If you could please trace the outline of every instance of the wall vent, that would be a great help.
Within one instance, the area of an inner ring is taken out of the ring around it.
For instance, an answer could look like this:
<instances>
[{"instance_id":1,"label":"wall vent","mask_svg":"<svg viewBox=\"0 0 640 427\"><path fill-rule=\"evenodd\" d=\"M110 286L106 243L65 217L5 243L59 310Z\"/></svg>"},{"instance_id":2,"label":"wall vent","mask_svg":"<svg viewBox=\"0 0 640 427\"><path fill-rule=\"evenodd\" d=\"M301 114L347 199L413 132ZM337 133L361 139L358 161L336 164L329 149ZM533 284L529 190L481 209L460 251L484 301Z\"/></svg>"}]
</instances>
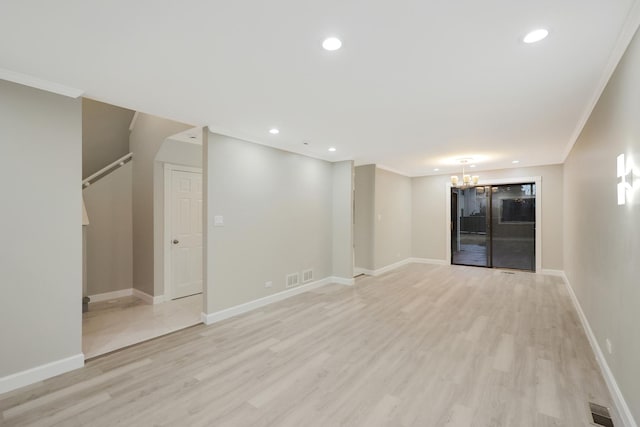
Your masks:
<instances>
[{"instance_id":1,"label":"wall vent","mask_svg":"<svg viewBox=\"0 0 640 427\"><path fill-rule=\"evenodd\" d=\"M299 285L300 284L299 279L299 275L298 273L294 273L286 276L286 288L291 288Z\"/></svg>"},{"instance_id":2,"label":"wall vent","mask_svg":"<svg viewBox=\"0 0 640 427\"><path fill-rule=\"evenodd\" d=\"M608 408L591 402L589 402L589 407L594 424L598 426L614 427L610 413Z\"/></svg>"},{"instance_id":3,"label":"wall vent","mask_svg":"<svg viewBox=\"0 0 640 427\"><path fill-rule=\"evenodd\" d=\"M305 283L309 282L313 280L313 270L311 269L307 269L309 270L304 270L302 273L302 282Z\"/></svg>"}]
</instances>

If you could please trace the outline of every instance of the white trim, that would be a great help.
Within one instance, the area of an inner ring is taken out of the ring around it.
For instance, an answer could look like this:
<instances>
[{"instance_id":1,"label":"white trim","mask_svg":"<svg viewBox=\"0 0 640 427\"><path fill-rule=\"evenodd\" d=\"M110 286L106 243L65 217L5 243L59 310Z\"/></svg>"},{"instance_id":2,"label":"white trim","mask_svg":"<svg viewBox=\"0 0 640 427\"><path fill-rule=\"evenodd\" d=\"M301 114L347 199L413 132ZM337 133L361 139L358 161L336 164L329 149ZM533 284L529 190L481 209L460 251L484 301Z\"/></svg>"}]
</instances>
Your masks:
<instances>
[{"instance_id":1,"label":"white trim","mask_svg":"<svg viewBox=\"0 0 640 427\"><path fill-rule=\"evenodd\" d=\"M167 300L164 295L153 296L146 293L140 290L133 288L132 291L133 296L137 297L146 303L153 305L165 302Z\"/></svg>"},{"instance_id":2,"label":"white trim","mask_svg":"<svg viewBox=\"0 0 640 427\"><path fill-rule=\"evenodd\" d=\"M171 243L172 239L171 234L172 204L172 172L175 171L198 173L202 175L204 182L203 168L199 168L168 163L164 163L163 171L164 175L164 210L163 239L164 243L163 247L164 293L169 301L173 297L171 265ZM204 186L203 188L203 207L205 201ZM203 246L205 245L203 232ZM205 283L203 278L203 292ZM207 261L203 259L203 264Z\"/></svg>"},{"instance_id":3,"label":"white trim","mask_svg":"<svg viewBox=\"0 0 640 427\"><path fill-rule=\"evenodd\" d=\"M358 267L354 267L354 277L364 274L368 275L372 275L373 272L370 270Z\"/></svg>"},{"instance_id":4,"label":"white trim","mask_svg":"<svg viewBox=\"0 0 640 427\"><path fill-rule=\"evenodd\" d=\"M115 291L92 295L89 296L90 300L90 303L105 301L124 297L133 295L133 289L131 288L124 289Z\"/></svg>"},{"instance_id":5,"label":"white trim","mask_svg":"<svg viewBox=\"0 0 640 427\"><path fill-rule=\"evenodd\" d=\"M129 131L132 132L136 124L137 120L139 116L139 112L137 111L135 111L129 126Z\"/></svg>"},{"instance_id":6,"label":"white trim","mask_svg":"<svg viewBox=\"0 0 640 427\"><path fill-rule=\"evenodd\" d=\"M133 296L143 301L148 304L157 304L162 303L166 301L165 295L153 296L146 293L140 290L133 288L125 289L89 296L91 303L109 300L129 296Z\"/></svg>"},{"instance_id":7,"label":"white trim","mask_svg":"<svg viewBox=\"0 0 640 427\"><path fill-rule=\"evenodd\" d=\"M375 167L379 169L405 177L411 178L412 177L400 171L384 165L379 164L375 164Z\"/></svg>"},{"instance_id":8,"label":"white trim","mask_svg":"<svg viewBox=\"0 0 640 427\"><path fill-rule=\"evenodd\" d=\"M615 43L614 47L609 56L608 61L600 77L600 79L591 98L577 124L564 151L562 159L562 163L564 163L578 139L613 74L640 25L640 1L636 0L633 4Z\"/></svg>"},{"instance_id":9,"label":"white trim","mask_svg":"<svg viewBox=\"0 0 640 427\"><path fill-rule=\"evenodd\" d=\"M80 97L84 92L84 90L74 88L26 74L0 68L0 79L9 81L34 88L42 90L60 95L69 97L74 99Z\"/></svg>"},{"instance_id":10,"label":"white trim","mask_svg":"<svg viewBox=\"0 0 640 427\"><path fill-rule=\"evenodd\" d=\"M405 259L397 262L380 268L373 271L372 274L374 276L378 276L401 267L410 263L410 257Z\"/></svg>"},{"instance_id":11,"label":"white trim","mask_svg":"<svg viewBox=\"0 0 640 427\"><path fill-rule=\"evenodd\" d=\"M556 276L565 278L565 273L563 270L545 269L541 269L538 273L545 275Z\"/></svg>"},{"instance_id":12,"label":"white trim","mask_svg":"<svg viewBox=\"0 0 640 427\"><path fill-rule=\"evenodd\" d=\"M561 276L576 310L602 373L616 408L621 418L623 425L627 427L638 427L620 389L619 388L596 337L591 328L587 318L573 289L566 274L563 271Z\"/></svg>"},{"instance_id":13,"label":"white trim","mask_svg":"<svg viewBox=\"0 0 640 427\"><path fill-rule=\"evenodd\" d=\"M536 261L535 272L542 272L542 202L542 176L533 176L531 177L516 177L482 180L476 185L481 186L499 185L519 183L534 182L536 186L536 232L535 253ZM451 265L451 183L446 181L445 186L445 224L446 259L447 265Z\"/></svg>"},{"instance_id":14,"label":"white trim","mask_svg":"<svg viewBox=\"0 0 640 427\"><path fill-rule=\"evenodd\" d=\"M378 276L390 271L411 263L412 258L407 258L397 262L380 268L375 270L371 270L362 268L355 268L354 271L359 274L364 274L372 276Z\"/></svg>"},{"instance_id":15,"label":"white trim","mask_svg":"<svg viewBox=\"0 0 640 427\"><path fill-rule=\"evenodd\" d=\"M330 283L336 283L333 277L329 277L304 285L289 289L261 298L245 303L209 314L205 313L201 313L202 321L205 325L210 325L227 319L250 311L276 302L281 301L294 296L320 287Z\"/></svg>"},{"instance_id":16,"label":"white trim","mask_svg":"<svg viewBox=\"0 0 640 427\"><path fill-rule=\"evenodd\" d=\"M355 280L352 278L345 278L334 276L330 277L329 276L330 282L331 283L333 283L348 286L352 286L355 284Z\"/></svg>"},{"instance_id":17,"label":"white trim","mask_svg":"<svg viewBox=\"0 0 640 427\"><path fill-rule=\"evenodd\" d=\"M418 258L409 258L410 262L413 263L425 264L442 265L448 265L447 261L445 260L438 259Z\"/></svg>"},{"instance_id":18,"label":"white trim","mask_svg":"<svg viewBox=\"0 0 640 427\"><path fill-rule=\"evenodd\" d=\"M356 276L361 274L365 274L371 276L378 276L401 267L411 263L427 264L442 265L449 265L445 260L434 259L420 258L416 258L410 257L392 264L385 266L375 270L366 269L357 267L353 269Z\"/></svg>"},{"instance_id":19,"label":"white trim","mask_svg":"<svg viewBox=\"0 0 640 427\"><path fill-rule=\"evenodd\" d=\"M84 354L80 353L75 355L26 370L0 378L0 394L8 392L67 372L84 367Z\"/></svg>"}]
</instances>

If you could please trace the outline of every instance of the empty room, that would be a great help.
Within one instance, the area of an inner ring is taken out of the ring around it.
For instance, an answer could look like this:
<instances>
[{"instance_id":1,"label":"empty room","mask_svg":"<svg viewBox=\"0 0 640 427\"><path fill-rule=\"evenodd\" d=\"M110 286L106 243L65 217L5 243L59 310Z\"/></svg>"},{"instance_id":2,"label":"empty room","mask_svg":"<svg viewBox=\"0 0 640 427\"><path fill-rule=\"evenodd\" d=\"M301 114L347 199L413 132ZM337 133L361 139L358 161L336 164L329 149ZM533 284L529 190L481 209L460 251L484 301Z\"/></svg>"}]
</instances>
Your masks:
<instances>
[{"instance_id":1,"label":"empty room","mask_svg":"<svg viewBox=\"0 0 640 427\"><path fill-rule=\"evenodd\" d=\"M31 2L8 0L0 13L0 169L5 184L0 215L3 239L0 264L0 426L610 426L637 427L640 416L640 230L640 0L540 2L399 2L191 1Z\"/></svg>"}]
</instances>

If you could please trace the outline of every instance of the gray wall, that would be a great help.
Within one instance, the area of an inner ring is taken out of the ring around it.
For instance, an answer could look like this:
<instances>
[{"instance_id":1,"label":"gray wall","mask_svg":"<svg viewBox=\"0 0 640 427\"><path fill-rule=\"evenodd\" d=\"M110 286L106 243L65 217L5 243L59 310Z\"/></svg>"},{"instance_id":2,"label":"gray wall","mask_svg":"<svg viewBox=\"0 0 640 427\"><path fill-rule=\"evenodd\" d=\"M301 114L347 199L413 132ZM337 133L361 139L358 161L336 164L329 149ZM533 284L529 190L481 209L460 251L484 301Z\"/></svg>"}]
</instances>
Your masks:
<instances>
[{"instance_id":1,"label":"gray wall","mask_svg":"<svg viewBox=\"0 0 640 427\"><path fill-rule=\"evenodd\" d=\"M130 110L86 98L82 98L82 175L83 179L101 169L129 152L129 128L134 112Z\"/></svg>"},{"instance_id":2,"label":"gray wall","mask_svg":"<svg viewBox=\"0 0 640 427\"><path fill-rule=\"evenodd\" d=\"M314 270L314 280L332 276L332 216L333 168L331 163L215 134L209 133L205 157L206 191L208 196L206 246L206 312L211 313L285 290L285 275L311 268ZM215 215L224 216L224 227L213 226ZM272 288L264 288L265 281L273 281Z\"/></svg>"},{"instance_id":3,"label":"gray wall","mask_svg":"<svg viewBox=\"0 0 640 427\"><path fill-rule=\"evenodd\" d=\"M446 183L450 181L450 176L437 175L439 176L418 177L412 179L412 221L413 227L412 257L445 260L447 247L446 240L448 230L446 224ZM548 166L517 168L489 171L481 171L477 173L482 180L540 176L542 180L541 184L542 242L542 269L563 270L563 241L562 232L563 210L563 165L550 165Z\"/></svg>"},{"instance_id":4,"label":"gray wall","mask_svg":"<svg viewBox=\"0 0 640 427\"><path fill-rule=\"evenodd\" d=\"M410 178L376 167L375 176L375 182L374 255L374 268L378 269L411 257L412 241L412 182Z\"/></svg>"},{"instance_id":5,"label":"gray wall","mask_svg":"<svg viewBox=\"0 0 640 427\"><path fill-rule=\"evenodd\" d=\"M2 176L4 201L0 210L0 224L3 243L0 247L0 272L3 296L0 300L0 378L18 372L81 354L82 245L81 186L82 144L81 101L45 92L0 80L0 172Z\"/></svg>"},{"instance_id":6,"label":"gray wall","mask_svg":"<svg viewBox=\"0 0 640 427\"><path fill-rule=\"evenodd\" d=\"M374 270L374 221L375 199L375 165L363 165L355 168L354 184L355 194L355 210L354 239L355 267L368 270Z\"/></svg>"},{"instance_id":7,"label":"gray wall","mask_svg":"<svg viewBox=\"0 0 640 427\"><path fill-rule=\"evenodd\" d=\"M333 232L332 251L333 262L332 269L332 275L337 277L349 279L353 278L353 182L354 176L352 160L333 163L333 186L332 191L333 199L332 204L333 208L332 225Z\"/></svg>"},{"instance_id":8,"label":"gray wall","mask_svg":"<svg viewBox=\"0 0 640 427\"><path fill-rule=\"evenodd\" d=\"M132 162L130 162L110 173L83 190L83 196L90 222L86 229L86 241L87 295L93 295L132 288Z\"/></svg>"},{"instance_id":9,"label":"gray wall","mask_svg":"<svg viewBox=\"0 0 640 427\"><path fill-rule=\"evenodd\" d=\"M634 163L637 174L640 163L640 35L636 34L565 163L564 173L565 197L564 234L565 238L564 269L610 367L636 421L640 421L640 309L640 286L638 262L640 258L640 185L636 176L633 203L617 206L616 184L616 157L623 153ZM607 337L613 343L613 353L608 355L606 343Z\"/></svg>"},{"instance_id":10,"label":"gray wall","mask_svg":"<svg viewBox=\"0 0 640 427\"><path fill-rule=\"evenodd\" d=\"M159 150L167 137L178 133L193 127L188 125L145 114L139 113L135 126L130 135L130 150L133 154L133 185L132 190L133 206L133 287L151 295L161 295L164 289L155 289L154 282L154 191L154 177L158 177L158 165L155 160Z\"/></svg>"}]
</instances>

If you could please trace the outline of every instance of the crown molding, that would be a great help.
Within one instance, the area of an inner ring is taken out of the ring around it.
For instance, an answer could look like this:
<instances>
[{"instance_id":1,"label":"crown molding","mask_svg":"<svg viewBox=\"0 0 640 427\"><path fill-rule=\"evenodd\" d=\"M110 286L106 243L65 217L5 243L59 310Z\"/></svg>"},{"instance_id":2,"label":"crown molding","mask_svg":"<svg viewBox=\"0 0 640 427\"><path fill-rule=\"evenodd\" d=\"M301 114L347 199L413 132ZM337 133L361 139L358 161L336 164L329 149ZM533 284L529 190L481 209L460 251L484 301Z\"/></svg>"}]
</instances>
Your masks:
<instances>
[{"instance_id":1,"label":"crown molding","mask_svg":"<svg viewBox=\"0 0 640 427\"><path fill-rule=\"evenodd\" d=\"M83 95L84 90L74 88L46 80L37 77L0 68L0 79L23 85L72 98L77 98Z\"/></svg>"},{"instance_id":2,"label":"crown molding","mask_svg":"<svg viewBox=\"0 0 640 427\"><path fill-rule=\"evenodd\" d=\"M596 105L634 36L640 25L640 0L635 0L631 8L610 55L606 66L591 98L578 122L564 151L562 159L562 163L564 163L583 130Z\"/></svg>"}]
</instances>

